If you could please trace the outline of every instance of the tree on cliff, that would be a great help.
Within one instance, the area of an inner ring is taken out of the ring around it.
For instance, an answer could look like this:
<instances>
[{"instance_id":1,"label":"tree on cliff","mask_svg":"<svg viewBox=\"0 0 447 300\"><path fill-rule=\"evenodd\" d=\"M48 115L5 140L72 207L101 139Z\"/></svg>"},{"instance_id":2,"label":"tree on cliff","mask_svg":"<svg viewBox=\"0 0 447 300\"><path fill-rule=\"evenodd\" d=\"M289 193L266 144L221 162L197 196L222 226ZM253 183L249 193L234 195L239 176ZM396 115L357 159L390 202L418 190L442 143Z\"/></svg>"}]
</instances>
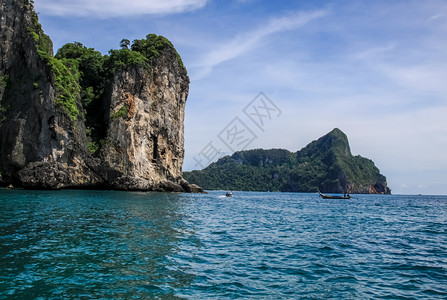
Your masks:
<instances>
[{"instance_id":1,"label":"tree on cliff","mask_svg":"<svg viewBox=\"0 0 447 300\"><path fill-rule=\"evenodd\" d=\"M120 43L120 47L123 49L128 49L131 42L129 41L131 40L126 39L122 39Z\"/></svg>"}]
</instances>

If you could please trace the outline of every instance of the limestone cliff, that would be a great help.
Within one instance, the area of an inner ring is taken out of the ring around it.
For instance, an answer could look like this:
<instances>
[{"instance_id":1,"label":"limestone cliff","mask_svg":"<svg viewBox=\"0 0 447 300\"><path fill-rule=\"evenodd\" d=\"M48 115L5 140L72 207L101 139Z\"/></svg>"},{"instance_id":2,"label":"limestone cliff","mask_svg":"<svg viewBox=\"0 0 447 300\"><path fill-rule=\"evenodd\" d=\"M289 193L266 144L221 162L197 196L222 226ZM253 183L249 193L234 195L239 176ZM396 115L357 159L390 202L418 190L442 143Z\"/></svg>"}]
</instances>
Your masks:
<instances>
[{"instance_id":1,"label":"limestone cliff","mask_svg":"<svg viewBox=\"0 0 447 300\"><path fill-rule=\"evenodd\" d=\"M182 190L173 183L186 184L182 179L182 169L184 153L183 145L184 141L184 111L189 88L189 80L184 70L178 64L176 54L172 49L168 49L154 61L153 67L149 70L141 66L121 70L115 74L107 92L106 99L110 101L107 105L106 121L107 126L106 144L102 152L101 156L107 170L104 178L114 186L125 189L151 189L155 186L160 185L166 189Z\"/></svg>"},{"instance_id":2,"label":"limestone cliff","mask_svg":"<svg viewBox=\"0 0 447 300\"><path fill-rule=\"evenodd\" d=\"M129 50L123 53L133 58L138 57L140 63L131 62L113 65L103 77L103 81L99 84L104 92L89 97L96 100L95 111L85 99L92 89L85 86L87 81L78 70L82 67L78 60L70 58L56 59L53 55L51 39L44 34L32 5L28 0L1 0L0 15L0 174L3 184L21 185L30 188L110 188L132 190L184 191L197 192L201 188L189 184L182 178L183 148L183 128L184 110L188 92L189 79L177 53L170 43L157 44L152 52L158 54L151 57ZM95 115L96 124L87 122L90 115ZM99 133L94 137L89 136L92 131ZM101 144L92 150L90 146Z\"/></svg>"}]
</instances>

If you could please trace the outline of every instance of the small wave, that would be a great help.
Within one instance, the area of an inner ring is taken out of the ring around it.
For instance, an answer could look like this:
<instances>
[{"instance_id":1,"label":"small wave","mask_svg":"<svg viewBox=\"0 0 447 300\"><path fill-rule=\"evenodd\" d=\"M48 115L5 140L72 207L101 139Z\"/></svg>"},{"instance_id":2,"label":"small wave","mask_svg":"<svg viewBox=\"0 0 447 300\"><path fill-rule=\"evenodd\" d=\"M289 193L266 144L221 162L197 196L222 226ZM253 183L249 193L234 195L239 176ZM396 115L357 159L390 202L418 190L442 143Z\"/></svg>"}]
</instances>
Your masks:
<instances>
[{"instance_id":1,"label":"small wave","mask_svg":"<svg viewBox=\"0 0 447 300\"><path fill-rule=\"evenodd\" d=\"M444 289L444 291L431 288L432 289L426 289L422 291L422 294L433 296L447 296L447 293Z\"/></svg>"},{"instance_id":2,"label":"small wave","mask_svg":"<svg viewBox=\"0 0 447 300\"><path fill-rule=\"evenodd\" d=\"M0 255L2 259L0 299L10 297L26 299L37 290L48 298L116 298L131 299L172 298L203 299L226 298L242 299L247 298L281 299L315 298L346 299L385 298L440 299L447 298L446 280L447 270L446 241L442 235L446 233L447 198L433 209L433 202L422 197L417 207L408 208L397 196L388 196L381 206L372 206L371 197L360 198L345 205L321 201L303 194L259 193L237 193L237 200L225 197L225 190L204 195L171 195L168 202L165 195L151 194L150 201L140 201L147 194L61 191L56 193L44 192L45 198L34 197L22 198L16 194L20 201L0 201L0 209L7 213L1 214ZM33 195L41 192L29 192Z\"/></svg>"}]
</instances>

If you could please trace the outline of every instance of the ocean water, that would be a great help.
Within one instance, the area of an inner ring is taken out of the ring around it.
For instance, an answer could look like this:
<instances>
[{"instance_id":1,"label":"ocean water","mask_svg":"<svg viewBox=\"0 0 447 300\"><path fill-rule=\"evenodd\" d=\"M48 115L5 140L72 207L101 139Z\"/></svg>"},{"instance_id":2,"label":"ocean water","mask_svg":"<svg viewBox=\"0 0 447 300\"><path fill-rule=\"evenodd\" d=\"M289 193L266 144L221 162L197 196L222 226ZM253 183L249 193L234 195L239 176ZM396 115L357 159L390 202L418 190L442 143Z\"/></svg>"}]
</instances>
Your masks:
<instances>
[{"instance_id":1,"label":"ocean water","mask_svg":"<svg viewBox=\"0 0 447 300\"><path fill-rule=\"evenodd\" d=\"M324 200L313 194L234 192L234 198L224 198L224 192L212 192L208 194L174 194L108 191L33 191L0 189L0 299L210 299L370 299L447 299L447 196L355 195L351 200Z\"/></svg>"}]
</instances>

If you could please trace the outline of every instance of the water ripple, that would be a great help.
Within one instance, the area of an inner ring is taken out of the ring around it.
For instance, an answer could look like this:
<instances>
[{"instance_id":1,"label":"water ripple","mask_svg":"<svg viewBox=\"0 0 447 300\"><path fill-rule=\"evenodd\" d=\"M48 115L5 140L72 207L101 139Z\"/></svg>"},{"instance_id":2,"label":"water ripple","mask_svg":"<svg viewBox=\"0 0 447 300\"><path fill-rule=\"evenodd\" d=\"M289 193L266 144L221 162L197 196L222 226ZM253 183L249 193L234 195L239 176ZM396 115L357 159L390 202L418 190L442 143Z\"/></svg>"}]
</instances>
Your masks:
<instances>
[{"instance_id":1,"label":"water ripple","mask_svg":"<svg viewBox=\"0 0 447 300\"><path fill-rule=\"evenodd\" d=\"M423 196L379 196L357 195L355 199L338 201L324 200L313 194L261 193L234 193L234 198L221 197L222 192L213 192L207 195L114 192L110 191L47 191L0 190L0 299L16 298L24 299L98 298L121 299L164 298L174 299L241 298L289 299L294 298L326 298L349 299L367 298L390 299L446 299L447 292L447 197Z\"/></svg>"}]
</instances>

